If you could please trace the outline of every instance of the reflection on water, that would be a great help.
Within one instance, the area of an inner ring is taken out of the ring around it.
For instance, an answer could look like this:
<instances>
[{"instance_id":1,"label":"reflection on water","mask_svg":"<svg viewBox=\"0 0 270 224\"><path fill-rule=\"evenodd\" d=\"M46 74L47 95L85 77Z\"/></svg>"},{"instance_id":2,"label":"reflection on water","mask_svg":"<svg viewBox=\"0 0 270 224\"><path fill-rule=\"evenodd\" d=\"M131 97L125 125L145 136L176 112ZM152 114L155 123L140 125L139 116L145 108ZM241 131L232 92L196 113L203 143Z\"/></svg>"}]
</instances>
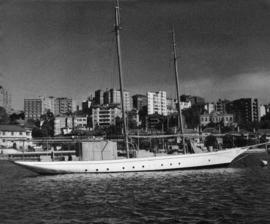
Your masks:
<instances>
[{"instance_id":1,"label":"reflection on water","mask_svg":"<svg viewBox=\"0 0 270 224\"><path fill-rule=\"evenodd\" d=\"M204 223L241 223L270 223L270 169L264 169L256 167L184 171L117 174L89 174L46 176L38 176L6 162L0 162L0 168L1 192L0 215L2 223Z\"/></svg>"}]
</instances>

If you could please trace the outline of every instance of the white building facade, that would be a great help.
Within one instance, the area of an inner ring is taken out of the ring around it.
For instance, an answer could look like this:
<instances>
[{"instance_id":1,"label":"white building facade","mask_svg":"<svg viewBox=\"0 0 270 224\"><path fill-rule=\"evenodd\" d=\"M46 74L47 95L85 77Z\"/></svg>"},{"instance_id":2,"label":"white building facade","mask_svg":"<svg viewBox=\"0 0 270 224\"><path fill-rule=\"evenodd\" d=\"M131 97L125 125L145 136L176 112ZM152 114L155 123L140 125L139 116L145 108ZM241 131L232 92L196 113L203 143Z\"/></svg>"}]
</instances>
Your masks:
<instances>
[{"instance_id":1,"label":"white building facade","mask_svg":"<svg viewBox=\"0 0 270 224\"><path fill-rule=\"evenodd\" d=\"M44 114L48 112L49 111L53 113L54 115L55 113L55 97L51 96L47 97L40 97L40 98L42 102L42 114Z\"/></svg>"},{"instance_id":2,"label":"white building facade","mask_svg":"<svg viewBox=\"0 0 270 224\"><path fill-rule=\"evenodd\" d=\"M228 126L234 123L234 118L233 114L226 114L215 112L213 112L209 114L208 113L201 115L200 116L200 124L201 126L205 126L210 123L220 123L222 122L224 126Z\"/></svg>"},{"instance_id":3,"label":"white building facade","mask_svg":"<svg viewBox=\"0 0 270 224\"><path fill-rule=\"evenodd\" d=\"M166 92L164 91L159 91L157 92L147 92L147 105L148 115L154 114L156 113L162 115L167 116L167 101Z\"/></svg>"},{"instance_id":4,"label":"white building facade","mask_svg":"<svg viewBox=\"0 0 270 224\"><path fill-rule=\"evenodd\" d=\"M24 128L20 126L14 125L0 125L0 145L3 147L18 149L27 149L29 146L33 146L32 139L32 133L31 129Z\"/></svg>"},{"instance_id":5,"label":"white building facade","mask_svg":"<svg viewBox=\"0 0 270 224\"><path fill-rule=\"evenodd\" d=\"M100 106L101 107L92 108L92 120L93 128L95 128L97 126L104 127L117 124L116 123L116 119L117 117L121 118L122 117L122 113L120 109L118 107Z\"/></svg>"}]
</instances>

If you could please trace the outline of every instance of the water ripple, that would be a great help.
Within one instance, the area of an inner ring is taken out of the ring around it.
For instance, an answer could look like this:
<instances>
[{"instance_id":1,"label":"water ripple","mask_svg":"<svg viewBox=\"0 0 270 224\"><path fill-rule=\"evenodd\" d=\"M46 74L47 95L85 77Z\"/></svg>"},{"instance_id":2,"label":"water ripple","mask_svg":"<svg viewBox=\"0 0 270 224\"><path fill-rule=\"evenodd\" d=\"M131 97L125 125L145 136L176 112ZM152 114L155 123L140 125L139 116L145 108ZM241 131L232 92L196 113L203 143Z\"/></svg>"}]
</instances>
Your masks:
<instances>
[{"instance_id":1,"label":"water ripple","mask_svg":"<svg viewBox=\"0 0 270 224\"><path fill-rule=\"evenodd\" d=\"M0 207L1 223L44 223L48 224L77 223L192 223L270 223L269 209L270 205L270 174L269 169L253 168L240 169L236 168L222 169L150 173L120 174L88 175L82 174L76 175L38 176L5 164L0 164L2 170L0 174L0 196L1 200Z\"/></svg>"}]
</instances>

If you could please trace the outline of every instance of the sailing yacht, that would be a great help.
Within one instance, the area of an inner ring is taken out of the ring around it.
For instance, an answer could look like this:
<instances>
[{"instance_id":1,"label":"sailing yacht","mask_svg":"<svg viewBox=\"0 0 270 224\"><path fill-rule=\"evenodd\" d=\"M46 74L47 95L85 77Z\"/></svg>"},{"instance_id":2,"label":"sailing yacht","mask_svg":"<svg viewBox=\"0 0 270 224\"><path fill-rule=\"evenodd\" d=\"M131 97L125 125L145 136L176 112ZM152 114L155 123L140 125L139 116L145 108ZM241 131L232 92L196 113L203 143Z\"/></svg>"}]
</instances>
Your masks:
<instances>
[{"instance_id":1,"label":"sailing yacht","mask_svg":"<svg viewBox=\"0 0 270 224\"><path fill-rule=\"evenodd\" d=\"M204 152L198 149L193 151L195 153L188 153L184 150L184 154L168 155L168 154L159 156L155 155L150 157L134 158L130 158L127 127L126 120L126 115L123 98L122 63L121 57L120 34L120 21L119 4L117 3L115 10L115 30L117 45L118 66L121 97L121 103L123 119L123 128L126 153L126 158L119 158L117 155L106 157L104 153L109 151L117 144L109 141L104 142L82 142L82 153L81 160L77 161L14 161L14 163L40 174L55 174L78 173L114 173L137 172L156 171L175 170L201 168L208 168L226 166L230 164L235 158L247 151L248 147L240 148L234 148L211 152ZM174 30L172 37L173 41L175 77L176 78L178 102L180 102L179 96L180 96L179 90L178 75L176 49ZM184 138L182 124L180 103L178 103L179 129L179 136ZM99 147L99 158L93 155L89 157L90 154L97 149L94 147ZM84 159L92 157L92 160ZM107 151L106 147L109 147ZM97 145L102 145L101 147Z\"/></svg>"}]
</instances>

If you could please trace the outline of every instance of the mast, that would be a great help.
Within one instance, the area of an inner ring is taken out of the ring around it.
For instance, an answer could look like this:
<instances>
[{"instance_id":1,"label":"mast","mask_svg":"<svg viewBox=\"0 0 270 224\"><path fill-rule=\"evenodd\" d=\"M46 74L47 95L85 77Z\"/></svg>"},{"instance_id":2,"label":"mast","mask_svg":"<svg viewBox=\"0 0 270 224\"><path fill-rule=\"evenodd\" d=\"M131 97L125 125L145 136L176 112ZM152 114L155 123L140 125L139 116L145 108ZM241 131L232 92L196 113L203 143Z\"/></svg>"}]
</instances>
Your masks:
<instances>
[{"instance_id":1,"label":"mast","mask_svg":"<svg viewBox=\"0 0 270 224\"><path fill-rule=\"evenodd\" d=\"M116 38L117 52L118 62L119 80L120 86L121 102L122 112L123 124L124 140L125 146L127 153L127 158L129 158L129 154L128 137L127 127L126 118L126 114L124 106L124 100L123 87L122 68L121 50L120 39L120 17L119 4L118 0L117 1L115 8L115 32Z\"/></svg>"},{"instance_id":2,"label":"mast","mask_svg":"<svg viewBox=\"0 0 270 224\"><path fill-rule=\"evenodd\" d=\"M177 101L178 119L178 128L180 132L181 136L183 134L183 130L182 117L181 112L180 97L180 93L179 89L180 89L179 85L178 72L178 67L177 60L176 47L175 34L174 29L173 27L172 33L173 49L174 63L175 79L176 83L177 97Z\"/></svg>"}]
</instances>

